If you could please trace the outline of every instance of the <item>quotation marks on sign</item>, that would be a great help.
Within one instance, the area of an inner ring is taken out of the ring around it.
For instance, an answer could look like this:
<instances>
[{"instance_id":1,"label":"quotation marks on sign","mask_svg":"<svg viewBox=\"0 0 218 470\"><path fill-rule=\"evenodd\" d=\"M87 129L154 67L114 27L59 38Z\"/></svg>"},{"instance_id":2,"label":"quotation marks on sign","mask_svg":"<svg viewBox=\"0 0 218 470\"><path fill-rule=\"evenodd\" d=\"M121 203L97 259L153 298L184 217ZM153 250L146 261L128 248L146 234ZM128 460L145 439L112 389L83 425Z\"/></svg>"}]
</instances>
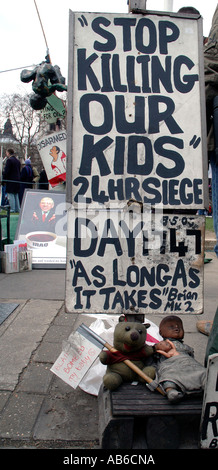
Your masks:
<instances>
[{"instance_id":1,"label":"quotation marks on sign","mask_svg":"<svg viewBox=\"0 0 218 470\"><path fill-rule=\"evenodd\" d=\"M88 23L84 15L81 15L81 18L78 18L78 20L80 23L83 28L85 24L87 27L88 25Z\"/></svg>"},{"instance_id":2,"label":"quotation marks on sign","mask_svg":"<svg viewBox=\"0 0 218 470\"><path fill-rule=\"evenodd\" d=\"M195 134L189 143L190 146L193 146L194 149L196 149L200 143L201 139L199 136L198 139L196 135Z\"/></svg>"}]
</instances>

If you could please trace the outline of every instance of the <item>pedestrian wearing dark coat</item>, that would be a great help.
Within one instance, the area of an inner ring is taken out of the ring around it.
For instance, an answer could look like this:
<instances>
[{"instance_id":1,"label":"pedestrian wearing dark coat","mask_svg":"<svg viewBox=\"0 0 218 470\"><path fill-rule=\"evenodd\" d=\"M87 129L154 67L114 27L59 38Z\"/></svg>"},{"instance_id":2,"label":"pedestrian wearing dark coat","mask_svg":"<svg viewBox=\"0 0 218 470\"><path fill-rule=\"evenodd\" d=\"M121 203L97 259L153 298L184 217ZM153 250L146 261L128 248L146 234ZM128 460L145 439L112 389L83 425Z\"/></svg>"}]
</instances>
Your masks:
<instances>
[{"instance_id":1,"label":"pedestrian wearing dark coat","mask_svg":"<svg viewBox=\"0 0 218 470\"><path fill-rule=\"evenodd\" d=\"M16 157L13 149L9 149L6 151L6 155L8 158L6 162L5 168L3 172L3 181L5 181L6 187L6 191L8 196L9 202L11 208L11 212L19 212L20 210L19 196L20 186L20 172L21 166L20 162Z\"/></svg>"},{"instance_id":2,"label":"pedestrian wearing dark coat","mask_svg":"<svg viewBox=\"0 0 218 470\"><path fill-rule=\"evenodd\" d=\"M33 184L33 177L34 177L30 159L26 159L25 162L25 164L21 171L21 182L20 186L19 199L21 205L23 197L23 196L25 189L31 189Z\"/></svg>"}]
</instances>

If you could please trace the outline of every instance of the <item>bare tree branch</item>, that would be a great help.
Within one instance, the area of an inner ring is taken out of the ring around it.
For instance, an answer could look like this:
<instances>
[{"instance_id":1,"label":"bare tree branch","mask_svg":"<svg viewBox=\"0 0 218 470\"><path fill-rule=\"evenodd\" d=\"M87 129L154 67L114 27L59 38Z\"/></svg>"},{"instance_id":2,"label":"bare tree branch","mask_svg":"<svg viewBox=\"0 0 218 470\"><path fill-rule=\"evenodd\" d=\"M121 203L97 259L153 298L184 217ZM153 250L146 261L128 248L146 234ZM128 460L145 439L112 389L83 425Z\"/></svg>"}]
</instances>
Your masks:
<instances>
[{"instance_id":1,"label":"bare tree branch","mask_svg":"<svg viewBox=\"0 0 218 470\"><path fill-rule=\"evenodd\" d=\"M35 139L38 138L38 134L45 131L46 123L42 118L41 113L32 109L29 103L29 95L24 96L17 94L13 94L11 95L5 95L0 99L1 119L4 115L5 119L10 118L16 138L18 139L20 147L20 151L23 156L25 155L26 148L28 154L31 146L35 144L34 143Z\"/></svg>"}]
</instances>

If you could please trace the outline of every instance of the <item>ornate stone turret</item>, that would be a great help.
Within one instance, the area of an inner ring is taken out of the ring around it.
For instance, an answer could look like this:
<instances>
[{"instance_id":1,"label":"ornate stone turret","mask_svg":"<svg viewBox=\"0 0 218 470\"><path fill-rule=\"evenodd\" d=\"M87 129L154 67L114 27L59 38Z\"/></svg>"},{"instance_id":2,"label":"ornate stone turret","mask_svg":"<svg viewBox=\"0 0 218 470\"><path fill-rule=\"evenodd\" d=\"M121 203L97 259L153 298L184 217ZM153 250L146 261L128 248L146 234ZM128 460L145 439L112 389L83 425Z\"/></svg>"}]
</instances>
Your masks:
<instances>
[{"instance_id":1,"label":"ornate stone turret","mask_svg":"<svg viewBox=\"0 0 218 470\"><path fill-rule=\"evenodd\" d=\"M4 131L0 133L0 144L1 146L5 146L7 147L9 145L13 147L14 146L16 147L19 143L19 141L18 141L13 133L13 130L10 118L8 118L4 125Z\"/></svg>"}]
</instances>

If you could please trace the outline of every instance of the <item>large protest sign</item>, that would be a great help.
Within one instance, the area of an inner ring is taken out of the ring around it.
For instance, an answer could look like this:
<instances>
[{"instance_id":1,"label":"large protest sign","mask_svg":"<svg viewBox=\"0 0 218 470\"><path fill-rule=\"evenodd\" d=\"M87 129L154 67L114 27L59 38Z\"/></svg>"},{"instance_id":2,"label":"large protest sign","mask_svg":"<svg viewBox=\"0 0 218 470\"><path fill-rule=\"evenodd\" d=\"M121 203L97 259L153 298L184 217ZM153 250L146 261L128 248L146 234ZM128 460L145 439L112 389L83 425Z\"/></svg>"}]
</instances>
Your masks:
<instances>
[{"instance_id":1,"label":"large protest sign","mask_svg":"<svg viewBox=\"0 0 218 470\"><path fill-rule=\"evenodd\" d=\"M55 132L48 135L44 136L37 141L37 148L39 152L41 158L46 172L48 180L51 186L54 187L65 182L66 180L66 164L67 166L66 157L66 143L67 135L65 131L58 131L60 132Z\"/></svg>"},{"instance_id":2,"label":"large protest sign","mask_svg":"<svg viewBox=\"0 0 218 470\"><path fill-rule=\"evenodd\" d=\"M68 110L67 155L67 201L73 206L68 212L68 233L66 295L66 307L69 312L146 313L156 312L203 313L204 217L186 215L190 209L196 210L207 206L207 184L206 135L203 61L203 44L202 21L200 17L186 17L176 14L153 13L132 15L95 13L70 13ZM157 221L155 213L156 209L176 211L171 217L163 212ZM128 210L133 204L139 208L132 212ZM177 215L179 209L184 215Z\"/></svg>"},{"instance_id":3,"label":"large protest sign","mask_svg":"<svg viewBox=\"0 0 218 470\"><path fill-rule=\"evenodd\" d=\"M165 215L161 216L152 214L148 212L143 213L131 212L125 209L119 211L95 210L93 208L88 211L73 209L69 210L68 225L68 249L66 294L66 307L67 311L97 313L124 313L131 312L150 313L154 312L165 313L202 313L203 293L204 217L192 216Z\"/></svg>"},{"instance_id":4,"label":"large protest sign","mask_svg":"<svg viewBox=\"0 0 218 470\"><path fill-rule=\"evenodd\" d=\"M207 176L205 125L205 110L203 64L203 44L202 21L191 16L187 18L178 14L161 14L135 15L92 13L70 13L70 31L68 103L68 155L73 157L69 163L67 201L76 204L80 202L89 203L93 201L105 204L116 201L125 201L132 198L143 203L178 209L201 208L207 204L203 181Z\"/></svg>"}]
</instances>

